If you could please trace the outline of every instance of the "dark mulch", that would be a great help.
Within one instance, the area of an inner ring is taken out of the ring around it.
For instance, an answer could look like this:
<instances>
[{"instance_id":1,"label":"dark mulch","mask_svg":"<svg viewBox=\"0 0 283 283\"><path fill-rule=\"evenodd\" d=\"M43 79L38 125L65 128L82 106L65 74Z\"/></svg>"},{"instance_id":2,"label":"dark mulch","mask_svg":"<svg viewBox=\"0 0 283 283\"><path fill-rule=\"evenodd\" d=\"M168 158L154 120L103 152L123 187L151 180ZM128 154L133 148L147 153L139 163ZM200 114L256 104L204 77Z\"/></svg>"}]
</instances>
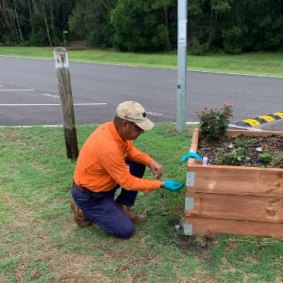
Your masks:
<instances>
[{"instance_id":1,"label":"dark mulch","mask_svg":"<svg viewBox=\"0 0 283 283\"><path fill-rule=\"evenodd\" d=\"M259 137L247 137L241 136L240 138L245 140L247 142L252 139L252 144L251 149L247 157L244 166L259 166L258 159L259 161L259 154L267 153L273 156L280 156L281 160L277 167L283 168L283 136ZM236 139L239 139L239 137L232 137L224 136L220 142L209 143L203 140L199 140L199 147L198 152L203 156L207 156L209 164L217 164L216 160L218 153L220 149L225 149L226 152L233 150L228 148L232 145L235 147ZM255 150L259 148L263 149L261 151Z\"/></svg>"}]
</instances>

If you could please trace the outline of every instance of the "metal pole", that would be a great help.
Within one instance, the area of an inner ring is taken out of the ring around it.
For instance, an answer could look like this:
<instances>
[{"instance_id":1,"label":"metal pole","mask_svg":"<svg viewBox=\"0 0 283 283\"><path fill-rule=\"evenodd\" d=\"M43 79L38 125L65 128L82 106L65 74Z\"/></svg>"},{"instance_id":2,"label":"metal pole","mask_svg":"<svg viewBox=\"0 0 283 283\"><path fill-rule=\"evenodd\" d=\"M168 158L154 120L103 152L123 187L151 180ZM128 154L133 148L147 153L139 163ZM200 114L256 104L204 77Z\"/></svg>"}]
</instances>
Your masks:
<instances>
[{"instance_id":1,"label":"metal pole","mask_svg":"<svg viewBox=\"0 0 283 283\"><path fill-rule=\"evenodd\" d=\"M178 58L177 81L177 111L176 115L177 121L177 129L179 133L185 131L186 125L186 89L187 67L187 0L178 0Z\"/></svg>"}]
</instances>

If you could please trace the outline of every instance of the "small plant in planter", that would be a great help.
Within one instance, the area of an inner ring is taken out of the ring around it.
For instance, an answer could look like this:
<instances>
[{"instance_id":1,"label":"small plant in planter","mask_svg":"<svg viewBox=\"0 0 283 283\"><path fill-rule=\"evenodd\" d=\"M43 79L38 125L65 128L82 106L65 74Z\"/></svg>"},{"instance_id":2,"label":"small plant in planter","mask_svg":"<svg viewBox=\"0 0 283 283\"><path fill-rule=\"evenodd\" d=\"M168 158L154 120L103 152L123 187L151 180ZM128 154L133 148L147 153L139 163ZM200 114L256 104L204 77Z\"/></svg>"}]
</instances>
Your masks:
<instances>
[{"instance_id":1,"label":"small plant in planter","mask_svg":"<svg viewBox=\"0 0 283 283\"><path fill-rule=\"evenodd\" d=\"M269 167L274 167L283 168L283 154L276 155L267 153L261 153L263 154L259 154L258 157L257 162L258 166Z\"/></svg>"},{"instance_id":2,"label":"small plant in planter","mask_svg":"<svg viewBox=\"0 0 283 283\"><path fill-rule=\"evenodd\" d=\"M198 114L200 121L200 137L207 141L214 142L218 141L225 135L233 113L231 104L224 104L223 108L219 110L215 109L209 109L205 108Z\"/></svg>"},{"instance_id":3,"label":"small plant in planter","mask_svg":"<svg viewBox=\"0 0 283 283\"><path fill-rule=\"evenodd\" d=\"M265 166L269 164L270 164L270 163L272 160L273 159L272 155L267 153L262 153L264 154L259 154L257 162L261 165Z\"/></svg>"}]
</instances>

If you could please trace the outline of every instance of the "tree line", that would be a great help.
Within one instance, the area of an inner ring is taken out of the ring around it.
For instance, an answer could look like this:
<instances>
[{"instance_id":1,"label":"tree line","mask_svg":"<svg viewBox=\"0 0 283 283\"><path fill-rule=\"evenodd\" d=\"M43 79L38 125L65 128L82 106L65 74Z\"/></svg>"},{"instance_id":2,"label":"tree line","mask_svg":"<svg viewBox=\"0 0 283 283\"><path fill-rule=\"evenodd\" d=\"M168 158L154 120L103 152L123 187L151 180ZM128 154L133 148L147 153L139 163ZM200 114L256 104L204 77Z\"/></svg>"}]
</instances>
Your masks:
<instances>
[{"instance_id":1,"label":"tree line","mask_svg":"<svg viewBox=\"0 0 283 283\"><path fill-rule=\"evenodd\" d=\"M175 50L177 45L177 0L0 0L0 45L11 45L54 46L61 45L65 41L86 40L90 46L98 48L116 48L123 51L142 52L167 51ZM223 50L230 53L234 53L254 51L269 51L282 50L283 44L283 0L188 0L188 46L191 53L196 54L204 54L208 52Z\"/></svg>"}]
</instances>

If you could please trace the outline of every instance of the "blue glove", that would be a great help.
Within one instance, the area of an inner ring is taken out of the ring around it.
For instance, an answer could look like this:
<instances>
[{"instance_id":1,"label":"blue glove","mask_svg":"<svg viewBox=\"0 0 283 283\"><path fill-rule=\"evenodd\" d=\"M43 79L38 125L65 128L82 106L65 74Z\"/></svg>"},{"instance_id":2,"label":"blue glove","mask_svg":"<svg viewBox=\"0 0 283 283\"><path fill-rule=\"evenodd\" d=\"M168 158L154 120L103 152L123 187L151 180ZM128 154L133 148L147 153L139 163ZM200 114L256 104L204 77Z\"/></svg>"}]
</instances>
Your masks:
<instances>
[{"instance_id":1,"label":"blue glove","mask_svg":"<svg viewBox=\"0 0 283 283\"><path fill-rule=\"evenodd\" d=\"M184 185L184 183L183 182L179 182L172 180L165 180L164 183L164 187L166 190L173 191L179 191Z\"/></svg>"},{"instance_id":2,"label":"blue glove","mask_svg":"<svg viewBox=\"0 0 283 283\"><path fill-rule=\"evenodd\" d=\"M193 152L190 152L182 156L181 161L184 163L185 162L190 158L195 158L197 160L202 160L202 156L197 153Z\"/></svg>"}]
</instances>

